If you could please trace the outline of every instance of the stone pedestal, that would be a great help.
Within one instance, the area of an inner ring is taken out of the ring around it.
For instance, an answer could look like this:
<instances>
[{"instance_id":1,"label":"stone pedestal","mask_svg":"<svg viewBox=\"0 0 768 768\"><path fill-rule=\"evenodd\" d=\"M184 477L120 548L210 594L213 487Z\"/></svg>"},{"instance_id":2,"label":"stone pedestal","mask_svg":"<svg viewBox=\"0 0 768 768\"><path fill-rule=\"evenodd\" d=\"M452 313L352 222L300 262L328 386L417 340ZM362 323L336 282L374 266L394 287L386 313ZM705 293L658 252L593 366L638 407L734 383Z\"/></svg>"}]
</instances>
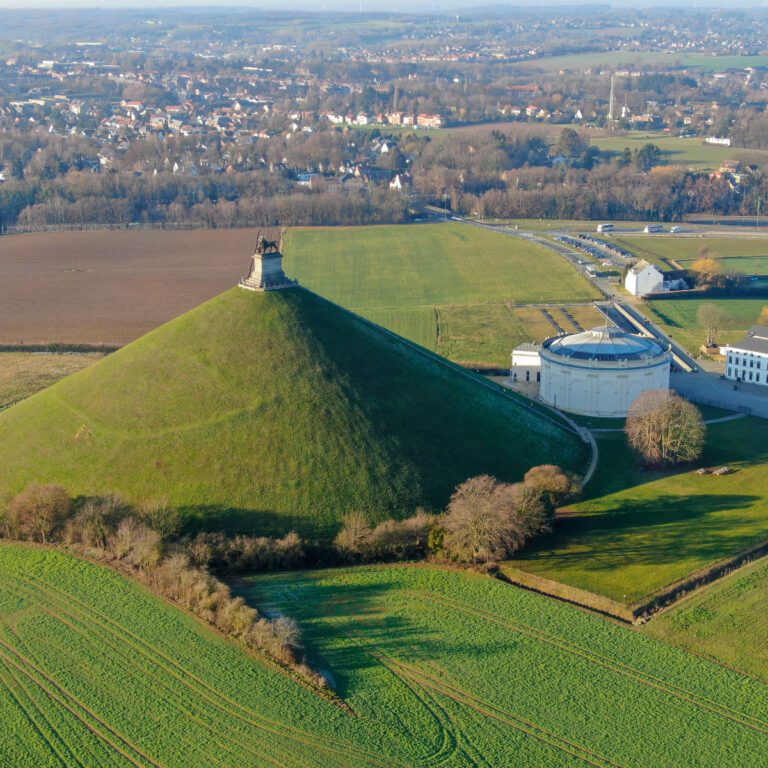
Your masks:
<instances>
[{"instance_id":1,"label":"stone pedestal","mask_svg":"<svg viewBox=\"0 0 768 768\"><path fill-rule=\"evenodd\" d=\"M266 253L261 253L257 251L252 258L248 274L239 281L239 286L247 290L260 291L275 290L295 286L297 282L286 277L282 267L282 254L278 251L273 251Z\"/></svg>"}]
</instances>

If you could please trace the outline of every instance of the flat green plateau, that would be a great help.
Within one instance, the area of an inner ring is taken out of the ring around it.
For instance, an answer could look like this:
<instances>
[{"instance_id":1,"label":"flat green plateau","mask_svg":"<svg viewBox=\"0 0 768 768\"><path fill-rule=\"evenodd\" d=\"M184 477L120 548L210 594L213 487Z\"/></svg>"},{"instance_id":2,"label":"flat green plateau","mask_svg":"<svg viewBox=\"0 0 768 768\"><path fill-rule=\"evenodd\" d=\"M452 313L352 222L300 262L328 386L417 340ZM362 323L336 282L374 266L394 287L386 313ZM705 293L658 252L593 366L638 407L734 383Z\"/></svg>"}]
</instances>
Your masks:
<instances>
[{"instance_id":1,"label":"flat green plateau","mask_svg":"<svg viewBox=\"0 0 768 768\"><path fill-rule=\"evenodd\" d=\"M508 367L511 350L519 342L545 338L558 332L549 324L543 338L537 338L538 329L520 318L519 311L529 304L583 304L602 297L564 258L532 242L454 222L436 224L319 228L295 228L288 231L285 243L285 271L317 292L411 340L454 361L472 367L487 366Z\"/></svg>"},{"instance_id":2,"label":"flat green plateau","mask_svg":"<svg viewBox=\"0 0 768 768\"><path fill-rule=\"evenodd\" d=\"M666 473L643 472L639 468L622 432L597 433L600 460L596 474L587 488L587 499L567 509L551 535L538 540L508 565L608 597L628 604L703 567L768 539L768 421L756 418L742 419L709 425L704 457L691 469ZM724 477L696 476L695 466L717 467L727 465L737 471Z\"/></svg>"},{"instance_id":3,"label":"flat green plateau","mask_svg":"<svg viewBox=\"0 0 768 768\"><path fill-rule=\"evenodd\" d=\"M506 395L300 288L262 294L233 289L0 414L0 500L34 481L60 483L76 496L117 492L134 501L165 500L184 511L189 529L208 528L268 535L295 530L311 536L332 536L346 511L361 509L374 521L387 516L411 515L418 506L441 510L458 483L484 472L514 482L533 465L550 461L582 470L586 451L580 439L524 402Z\"/></svg>"},{"instance_id":4,"label":"flat green plateau","mask_svg":"<svg viewBox=\"0 0 768 768\"><path fill-rule=\"evenodd\" d=\"M644 631L648 634L699 654L712 658L768 682L768 644L764 641L768 635L768 612L764 609L768 601L768 560L763 558L695 593L674 608L663 613L645 626Z\"/></svg>"},{"instance_id":5,"label":"flat green plateau","mask_svg":"<svg viewBox=\"0 0 768 768\"><path fill-rule=\"evenodd\" d=\"M297 617L304 631L311 660L332 675L339 690L360 717L377 722L383 733L399 734L423 753L417 765L560 766L716 767L732 764L733 754L744 768L763 766L768 742L768 686L567 605L481 576L417 566L381 566L260 576L238 584L238 589L253 603Z\"/></svg>"}]
</instances>

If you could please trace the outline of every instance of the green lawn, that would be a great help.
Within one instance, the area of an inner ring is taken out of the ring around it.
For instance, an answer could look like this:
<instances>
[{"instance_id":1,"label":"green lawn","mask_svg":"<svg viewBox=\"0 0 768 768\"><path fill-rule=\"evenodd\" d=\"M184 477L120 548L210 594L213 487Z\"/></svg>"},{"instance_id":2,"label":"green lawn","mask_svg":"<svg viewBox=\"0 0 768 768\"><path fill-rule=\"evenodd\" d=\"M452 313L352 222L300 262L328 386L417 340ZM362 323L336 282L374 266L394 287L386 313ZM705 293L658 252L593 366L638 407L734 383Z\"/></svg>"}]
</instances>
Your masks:
<instances>
[{"instance_id":1,"label":"green lawn","mask_svg":"<svg viewBox=\"0 0 768 768\"><path fill-rule=\"evenodd\" d=\"M744 672L768 681L768 644L764 641L768 634L768 613L765 609L768 599L768 562L762 558L689 597L676 607L661 614L644 627L644 632L693 652L720 661Z\"/></svg>"},{"instance_id":2,"label":"green lawn","mask_svg":"<svg viewBox=\"0 0 768 768\"><path fill-rule=\"evenodd\" d=\"M182 509L190 526L265 534L283 533L293 529L309 535L333 535L346 511L361 509L373 520L412 514L417 505L441 510L457 485L473 475L486 473L516 481L534 464L552 461L583 469L585 449L580 439L549 418L539 417L526 402L507 396L432 356L416 352L404 343L303 289L258 294L234 288L48 389L0 413L0 501L34 480L61 483L74 494L118 492L135 501L165 499Z\"/></svg>"},{"instance_id":3,"label":"green lawn","mask_svg":"<svg viewBox=\"0 0 768 768\"><path fill-rule=\"evenodd\" d=\"M588 301L599 296L589 283L558 255L536 244L458 223L326 228L299 228L288 230L285 243L285 271L319 293L351 309L393 308L450 304L473 304L504 300L522 303Z\"/></svg>"},{"instance_id":4,"label":"green lawn","mask_svg":"<svg viewBox=\"0 0 768 768\"><path fill-rule=\"evenodd\" d=\"M737 755L740 768L763 766L768 739L768 687L623 627L549 599L479 575L415 566L381 566L260 576L237 585L252 603L297 617L305 633L310 660L331 674L339 691L363 721L375 721L382 732L403 737L421 757L413 765L537 767L590 765L665 768L688 766L723 768Z\"/></svg>"},{"instance_id":5,"label":"green lawn","mask_svg":"<svg viewBox=\"0 0 768 768\"><path fill-rule=\"evenodd\" d=\"M456 223L420 225L290 229L286 237L286 271L315 291L452 360L471 366L507 366L512 348L520 341L538 337L534 330L523 326L519 317L511 316L504 302L522 305L533 303L586 302L599 297L590 284L560 256L540 246L518 239Z\"/></svg>"},{"instance_id":6,"label":"green lawn","mask_svg":"<svg viewBox=\"0 0 768 768\"><path fill-rule=\"evenodd\" d=\"M728 324L718 333L718 342L722 344L735 342L744 336L747 330L757 322L762 308L768 304L768 298L760 299L689 299L650 301L645 304L649 317L674 339L684 346L691 353L698 354L699 348L706 340L706 334L698 322L698 311L703 304L713 304L720 308L728 319Z\"/></svg>"},{"instance_id":7,"label":"green lawn","mask_svg":"<svg viewBox=\"0 0 768 768\"><path fill-rule=\"evenodd\" d=\"M299 685L271 665L222 638L180 610L114 572L53 551L0 542L0 762L4 766L20 768L96 766L100 768L217 766L221 768L241 768L246 765L285 768L415 765L425 748L381 727L362 712L353 717Z\"/></svg>"},{"instance_id":8,"label":"green lawn","mask_svg":"<svg viewBox=\"0 0 768 768\"><path fill-rule=\"evenodd\" d=\"M730 466L738 471L727 477L698 476L691 470L663 474L640 471L622 433L597 433L600 458L597 472L587 488L587 499L567 509L568 513L559 520L554 533L523 552L509 565L626 603L630 603L713 562L768 539L768 422L762 419L748 418L710 425L704 457L696 466Z\"/></svg>"},{"instance_id":9,"label":"green lawn","mask_svg":"<svg viewBox=\"0 0 768 768\"><path fill-rule=\"evenodd\" d=\"M602 151L618 157L628 146L633 151L649 143L656 145L662 151L663 163L667 165L681 165L703 169L716 169L726 160L739 160L745 163L763 165L768 162L768 150L742 149L704 143L703 138L683 138L667 135L659 132L629 131L620 135L611 137L591 136L590 141Z\"/></svg>"},{"instance_id":10,"label":"green lawn","mask_svg":"<svg viewBox=\"0 0 768 768\"><path fill-rule=\"evenodd\" d=\"M729 269L727 257L768 257L768 238L738 237L700 237L678 236L642 236L622 235L615 240L637 255L655 263L663 264L663 259L672 259L684 262L692 262L698 258L702 249L707 249L709 258L725 258L724 269Z\"/></svg>"}]
</instances>

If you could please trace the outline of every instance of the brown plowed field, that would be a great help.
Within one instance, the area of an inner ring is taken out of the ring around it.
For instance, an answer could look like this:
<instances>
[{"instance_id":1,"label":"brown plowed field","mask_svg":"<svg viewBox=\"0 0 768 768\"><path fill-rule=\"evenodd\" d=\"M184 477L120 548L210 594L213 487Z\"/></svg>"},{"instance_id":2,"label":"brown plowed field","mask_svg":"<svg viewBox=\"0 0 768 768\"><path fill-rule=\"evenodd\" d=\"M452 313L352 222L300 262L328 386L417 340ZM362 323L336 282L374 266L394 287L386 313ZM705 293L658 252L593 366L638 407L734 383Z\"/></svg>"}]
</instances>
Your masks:
<instances>
[{"instance_id":1,"label":"brown plowed field","mask_svg":"<svg viewBox=\"0 0 768 768\"><path fill-rule=\"evenodd\" d=\"M257 229L232 230L150 231L92 231L0 236L0 344L41 344L50 343L122 345L142 335L234 285L246 271L255 246ZM279 233L265 231L265 236L272 238Z\"/></svg>"}]
</instances>

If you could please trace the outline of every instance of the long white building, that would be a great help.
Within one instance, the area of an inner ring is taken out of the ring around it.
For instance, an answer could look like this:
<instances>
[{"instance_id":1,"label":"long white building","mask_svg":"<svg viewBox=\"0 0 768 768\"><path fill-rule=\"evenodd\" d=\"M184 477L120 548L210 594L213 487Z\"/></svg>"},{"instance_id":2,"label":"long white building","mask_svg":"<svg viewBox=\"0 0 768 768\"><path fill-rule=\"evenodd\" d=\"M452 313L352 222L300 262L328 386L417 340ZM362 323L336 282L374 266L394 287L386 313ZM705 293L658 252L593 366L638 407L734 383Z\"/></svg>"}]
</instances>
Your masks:
<instances>
[{"instance_id":1,"label":"long white building","mask_svg":"<svg viewBox=\"0 0 768 768\"><path fill-rule=\"evenodd\" d=\"M578 414L602 417L625 417L630 406L637 397L648 390L668 389L672 352L653 339L625 332L615 327L602 326L580 333L550 338L544 342L540 350L541 370L540 399L559 409Z\"/></svg>"},{"instance_id":2,"label":"long white building","mask_svg":"<svg viewBox=\"0 0 768 768\"><path fill-rule=\"evenodd\" d=\"M725 347L726 357L726 378L731 380L768 386L768 326L755 325L750 330L746 337L737 343Z\"/></svg>"}]
</instances>

